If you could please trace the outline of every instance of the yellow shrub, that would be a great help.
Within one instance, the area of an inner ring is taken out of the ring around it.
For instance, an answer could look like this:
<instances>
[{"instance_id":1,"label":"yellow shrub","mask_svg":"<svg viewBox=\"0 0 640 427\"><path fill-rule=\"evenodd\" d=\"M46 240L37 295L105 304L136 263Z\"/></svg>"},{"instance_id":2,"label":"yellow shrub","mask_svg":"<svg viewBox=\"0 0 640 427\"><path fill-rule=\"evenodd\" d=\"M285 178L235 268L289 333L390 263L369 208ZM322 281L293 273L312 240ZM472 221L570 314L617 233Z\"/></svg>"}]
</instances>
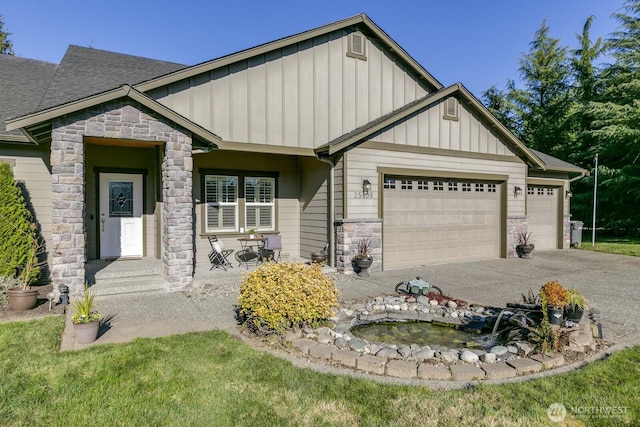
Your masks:
<instances>
[{"instance_id":1,"label":"yellow shrub","mask_svg":"<svg viewBox=\"0 0 640 427\"><path fill-rule=\"evenodd\" d=\"M261 265L254 271L246 275L241 286L238 304L241 316L245 318L248 326L257 331L268 332L282 332L286 330L307 325L314 326L333 317L333 308L337 307L338 291L333 281L322 273L321 268L317 263L309 266L299 263L282 263L265 263Z\"/></svg>"}]
</instances>

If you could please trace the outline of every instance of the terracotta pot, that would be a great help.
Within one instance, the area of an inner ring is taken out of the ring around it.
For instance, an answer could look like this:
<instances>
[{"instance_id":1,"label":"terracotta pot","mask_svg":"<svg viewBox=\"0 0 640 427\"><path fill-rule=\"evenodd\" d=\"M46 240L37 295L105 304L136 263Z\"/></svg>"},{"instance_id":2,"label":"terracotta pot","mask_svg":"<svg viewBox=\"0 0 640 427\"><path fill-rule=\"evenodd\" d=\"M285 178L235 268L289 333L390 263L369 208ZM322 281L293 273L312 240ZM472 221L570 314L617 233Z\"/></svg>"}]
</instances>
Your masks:
<instances>
[{"instance_id":1,"label":"terracotta pot","mask_svg":"<svg viewBox=\"0 0 640 427\"><path fill-rule=\"evenodd\" d=\"M80 344L89 344L95 341L97 338L100 322L96 320L95 322L76 324L74 324L75 336L76 341Z\"/></svg>"},{"instance_id":2,"label":"terracotta pot","mask_svg":"<svg viewBox=\"0 0 640 427\"><path fill-rule=\"evenodd\" d=\"M9 303L11 310L29 310L34 308L37 302L37 290L32 290L28 289L26 290L20 289L8 289Z\"/></svg>"}]
</instances>

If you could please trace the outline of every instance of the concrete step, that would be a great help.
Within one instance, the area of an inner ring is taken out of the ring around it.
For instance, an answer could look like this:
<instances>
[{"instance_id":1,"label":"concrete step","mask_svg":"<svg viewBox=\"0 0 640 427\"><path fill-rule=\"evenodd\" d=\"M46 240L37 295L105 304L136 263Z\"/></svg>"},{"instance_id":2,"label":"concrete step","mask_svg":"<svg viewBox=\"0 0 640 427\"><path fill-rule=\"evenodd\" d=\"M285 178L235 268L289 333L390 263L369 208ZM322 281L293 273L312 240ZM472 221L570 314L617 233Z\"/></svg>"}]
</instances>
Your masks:
<instances>
[{"instance_id":1,"label":"concrete step","mask_svg":"<svg viewBox=\"0 0 640 427\"><path fill-rule=\"evenodd\" d=\"M96 282L91 288L97 298L108 296L130 294L153 294L166 293L170 290L168 284L163 277L157 274L147 274L149 275L137 276L128 275L123 277L115 277L107 279L100 279L96 278Z\"/></svg>"}]
</instances>

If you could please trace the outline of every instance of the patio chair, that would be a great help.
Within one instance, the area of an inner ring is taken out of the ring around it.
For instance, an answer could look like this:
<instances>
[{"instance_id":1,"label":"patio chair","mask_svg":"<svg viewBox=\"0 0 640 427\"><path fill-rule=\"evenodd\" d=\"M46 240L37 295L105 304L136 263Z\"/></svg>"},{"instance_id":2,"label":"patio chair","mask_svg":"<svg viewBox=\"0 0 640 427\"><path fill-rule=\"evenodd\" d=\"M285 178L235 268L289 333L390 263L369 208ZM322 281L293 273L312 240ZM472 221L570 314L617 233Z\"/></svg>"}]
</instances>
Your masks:
<instances>
[{"instance_id":1,"label":"patio chair","mask_svg":"<svg viewBox=\"0 0 640 427\"><path fill-rule=\"evenodd\" d=\"M232 264L229 262L228 257L233 251L232 249L225 249L223 242L218 240L216 236L207 236L211 247L211 251L209 254L209 259L212 265L210 269L211 270L215 268L221 268L226 271L227 271L226 267L230 267L233 268Z\"/></svg>"},{"instance_id":2,"label":"patio chair","mask_svg":"<svg viewBox=\"0 0 640 427\"><path fill-rule=\"evenodd\" d=\"M262 256L263 260L272 260L275 262L279 262L282 247L280 235L272 234L274 235L263 235L264 243L262 250Z\"/></svg>"}]
</instances>

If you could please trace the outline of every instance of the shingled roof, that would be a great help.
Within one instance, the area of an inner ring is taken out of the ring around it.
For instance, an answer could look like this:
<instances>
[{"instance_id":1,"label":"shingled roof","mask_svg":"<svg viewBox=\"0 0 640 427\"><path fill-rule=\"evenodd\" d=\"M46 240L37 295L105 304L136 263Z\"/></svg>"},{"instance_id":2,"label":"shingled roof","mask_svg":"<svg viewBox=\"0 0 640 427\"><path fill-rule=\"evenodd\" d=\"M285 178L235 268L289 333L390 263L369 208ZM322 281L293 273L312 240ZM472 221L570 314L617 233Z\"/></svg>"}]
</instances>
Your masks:
<instances>
[{"instance_id":1,"label":"shingled roof","mask_svg":"<svg viewBox=\"0 0 640 427\"><path fill-rule=\"evenodd\" d=\"M567 162L547 154L534 149L530 149L544 164L546 170L555 171L568 172L583 173L587 171L580 167Z\"/></svg>"},{"instance_id":2,"label":"shingled roof","mask_svg":"<svg viewBox=\"0 0 640 427\"><path fill-rule=\"evenodd\" d=\"M96 49L70 45L57 69L50 86L36 109L41 110L116 88L124 84L132 85L176 71L186 67L186 65L163 61Z\"/></svg>"},{"instance_id":3,"label":"shingled roof","mask_svg":"<svg viewBox=\"0 0 640 427\"><path fill-rule=\"evenodd\" d=\"M58 65L52 63L31 59L27 59L5 54L0 54L0 74L2 83L0 85L0 137L13 136L17 138L24 138L19 130L7 132L5 128L5 120L10 117L15 117L36 110L43 94L47 89Z\"/></svg>"}]
</instances>

